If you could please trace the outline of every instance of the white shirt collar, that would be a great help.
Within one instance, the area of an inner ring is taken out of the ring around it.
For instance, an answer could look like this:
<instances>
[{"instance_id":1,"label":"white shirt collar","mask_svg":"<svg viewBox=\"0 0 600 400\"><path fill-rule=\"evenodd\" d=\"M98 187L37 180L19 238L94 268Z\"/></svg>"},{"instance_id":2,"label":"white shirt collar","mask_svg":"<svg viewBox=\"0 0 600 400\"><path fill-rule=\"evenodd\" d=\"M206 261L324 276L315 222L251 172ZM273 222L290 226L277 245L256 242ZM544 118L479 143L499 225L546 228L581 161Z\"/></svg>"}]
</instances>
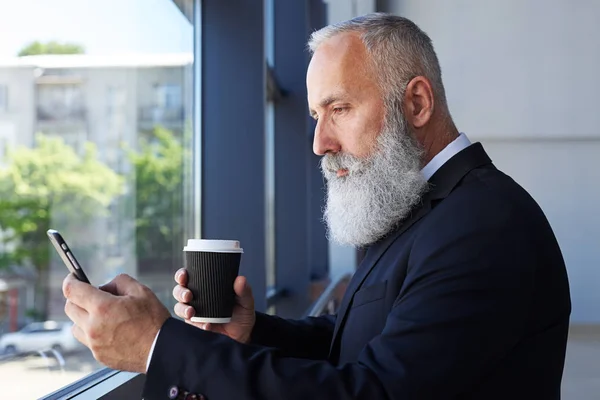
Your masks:
<instances>
[{"instance_id":1,"label":"white shirt collar","mask_svg":"<svg viewBox=\"0 0 600 400\"><path fill-rule=\"evenodd\" d=\"M421 171L426 180L429 180L438 169L442 167L445 163L458 153L471 145L471 143L467 136L463 133L459 133L461 134L453 141L449 144L432 159Z\"/></svg>"}]
</instances>

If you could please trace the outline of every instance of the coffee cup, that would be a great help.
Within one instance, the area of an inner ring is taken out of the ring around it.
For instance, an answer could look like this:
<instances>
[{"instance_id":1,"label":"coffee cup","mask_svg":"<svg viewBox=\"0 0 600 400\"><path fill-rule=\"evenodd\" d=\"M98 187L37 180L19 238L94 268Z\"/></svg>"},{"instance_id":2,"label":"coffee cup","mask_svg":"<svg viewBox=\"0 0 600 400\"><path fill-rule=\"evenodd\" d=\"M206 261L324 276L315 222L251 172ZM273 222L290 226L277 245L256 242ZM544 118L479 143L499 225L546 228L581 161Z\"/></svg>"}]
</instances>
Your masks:
<instances>
[{"instance_id":1,"label":"coffee cup","mask_svg":"<svg viewBox=\"0 0 600 400\"><path fill-rule=\"evenodd\" d=\"M192 322L211 323L226 323L230 322L235 302L234 281L238 275L241 258L243 250L240 246L240 242L235 240L221 240L189 239L184 249L184 265L188 274L188 289L192 292L193 298L189 303L194 309L195 313L191 320Z\"/></svg>"}]
</instances>

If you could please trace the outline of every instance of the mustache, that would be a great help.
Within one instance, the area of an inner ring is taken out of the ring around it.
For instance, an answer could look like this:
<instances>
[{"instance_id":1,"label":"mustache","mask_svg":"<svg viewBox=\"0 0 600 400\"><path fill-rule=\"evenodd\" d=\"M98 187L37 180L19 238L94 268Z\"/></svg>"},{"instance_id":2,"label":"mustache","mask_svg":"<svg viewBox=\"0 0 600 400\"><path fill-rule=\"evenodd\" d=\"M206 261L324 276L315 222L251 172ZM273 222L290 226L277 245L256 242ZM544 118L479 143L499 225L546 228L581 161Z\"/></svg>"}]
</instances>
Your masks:
<instances>
[{"instance_id":1,"label":"mustache","mask_svg":"<svg viewBox=\"0 0 600 400\"><path fill-rule=\"evenodd\" d=\"M370 165L371 161L370 158L365 159L357 157L347 153L339 152L341 153L329 153L324 155L320 161L320 169L327 179L337 176L337 170L347 170L349 175L358 174Z\"/></svg>"}]
</instances>

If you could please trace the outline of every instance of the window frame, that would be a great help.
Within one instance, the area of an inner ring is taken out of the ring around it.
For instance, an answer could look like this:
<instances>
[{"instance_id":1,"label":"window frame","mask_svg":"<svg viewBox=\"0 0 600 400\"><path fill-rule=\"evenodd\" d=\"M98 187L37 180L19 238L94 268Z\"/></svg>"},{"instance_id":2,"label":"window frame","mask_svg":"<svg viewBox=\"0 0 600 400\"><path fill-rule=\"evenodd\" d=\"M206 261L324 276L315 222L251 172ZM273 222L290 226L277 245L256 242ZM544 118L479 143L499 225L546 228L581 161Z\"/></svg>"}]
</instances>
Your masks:
<instances>
[{"instance_id":1,"label":"window frame","mask_svg":"<svg viewBox=\"0 0 600 400\"><path fill-rule=\"evenodd\" d=\"M142 391L145 380L145 375L141 374L119 371L108 368L102 368L64 387L39 399L42 400L59 400L76 399L81 400L104 399L135 398L141 396ZM129 394L124 398L124 393Z\"/></svg>"}]
</instances>

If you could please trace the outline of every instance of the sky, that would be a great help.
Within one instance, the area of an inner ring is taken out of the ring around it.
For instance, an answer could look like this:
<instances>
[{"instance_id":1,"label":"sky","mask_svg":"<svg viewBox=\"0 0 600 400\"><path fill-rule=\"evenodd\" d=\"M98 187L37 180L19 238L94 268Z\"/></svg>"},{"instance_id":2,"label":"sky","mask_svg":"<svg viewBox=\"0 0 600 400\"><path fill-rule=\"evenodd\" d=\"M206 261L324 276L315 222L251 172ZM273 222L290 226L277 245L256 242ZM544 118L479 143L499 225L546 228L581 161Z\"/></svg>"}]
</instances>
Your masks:
<instances>
[{"instance_id":1,"label":"sky","mask_svg":"<svg viewBox=\"0 0 600 400\"><path fill-rule=\"evenodd\" d=\"M171 0L0 0L0 58L16 56L20 49L32 41L48 41L52 40L74 42L84 46L87 54L101 55L131 53L168 53L193 52L193 30L191 25Z\"/></svg>"}]
</instances>

